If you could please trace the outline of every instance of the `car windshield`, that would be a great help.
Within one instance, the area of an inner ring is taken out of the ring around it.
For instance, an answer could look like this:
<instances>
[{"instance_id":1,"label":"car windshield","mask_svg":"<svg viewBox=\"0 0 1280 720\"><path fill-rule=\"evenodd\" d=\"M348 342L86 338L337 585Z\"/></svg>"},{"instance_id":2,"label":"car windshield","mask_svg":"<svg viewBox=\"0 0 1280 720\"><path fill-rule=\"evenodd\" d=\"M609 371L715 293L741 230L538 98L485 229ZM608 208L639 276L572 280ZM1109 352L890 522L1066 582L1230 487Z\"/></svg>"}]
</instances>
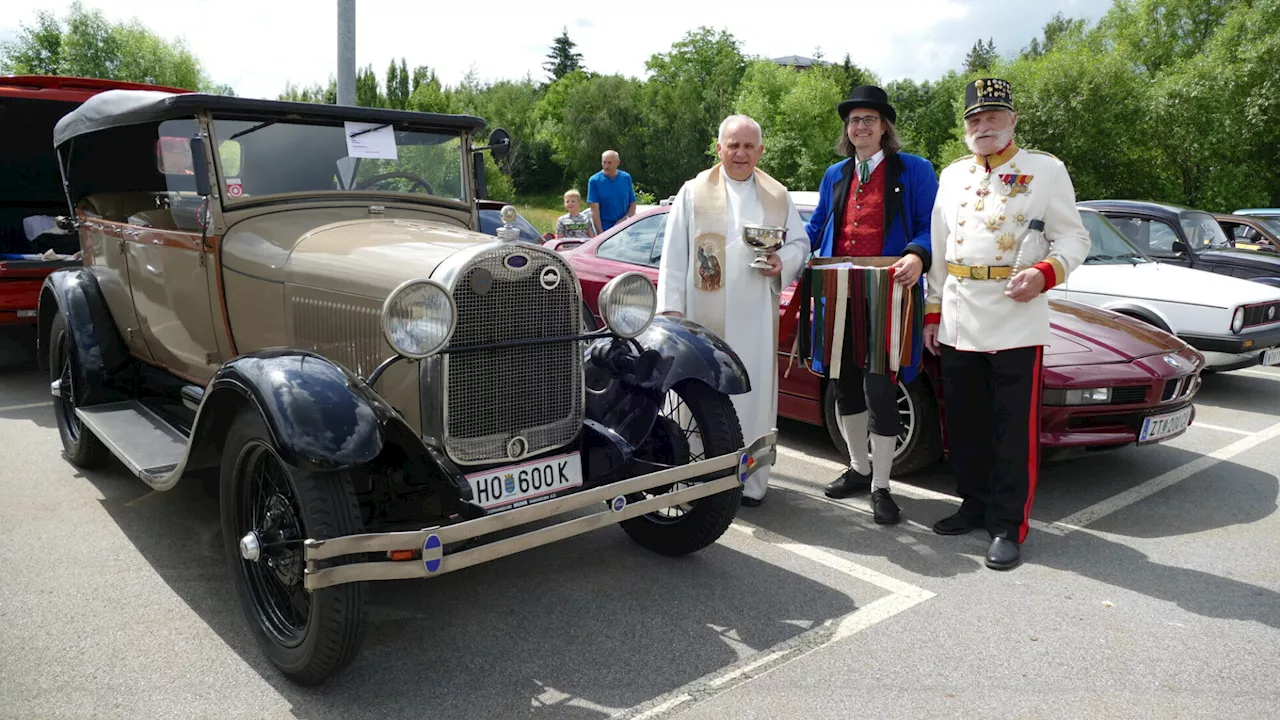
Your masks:
<instances>
[{"instance_id":1,"label":"car windshield","mask_svg":"<svg viewBox=\"0 0 1280 720\"><path fill-rule=\"evenodd\" d=\"M1179 215L1179 221L1187 242L1192 250L1196 252L1213 248L1225 248L1231 246L1231 242L1216 219L1207 213L1192 212Z\"/></svg>"},{"instance_id":2,"label":"car windshield","mask_svg":"<svg viewBox=\"0 0 1280 720\"><path fill-rule=\"evenodd\" d=\"M1090 234L1091 245L1085 264L1134 264L1153 261L1142 253L1100 213L1084 211L1080 213L1084 225Z\"/></svg>"},{"instance_id":3,"label":"car windshield","mask_svg":"<svg viewBox=\"0 0 1280 720\"><path fill-rule=\"evenodd\" d=\"M447 130L408 130L384 123L340 123L322 124L280 120L214 119L213 128L219 144L217 156L226 203L290 193L389 193L467 201L462 136Z\"/></svg>"},{"instance_id":4,"label":"car windshield","mask_svg":"<svg viewBox=\"0 0 1280 720\"><path fill-rule=\"evenodd\" d=\"M1280 217L1259 217L1257 219L1260 224L1267 229L1274 235L1280 236Z\"/></svg>"}]
</instances>

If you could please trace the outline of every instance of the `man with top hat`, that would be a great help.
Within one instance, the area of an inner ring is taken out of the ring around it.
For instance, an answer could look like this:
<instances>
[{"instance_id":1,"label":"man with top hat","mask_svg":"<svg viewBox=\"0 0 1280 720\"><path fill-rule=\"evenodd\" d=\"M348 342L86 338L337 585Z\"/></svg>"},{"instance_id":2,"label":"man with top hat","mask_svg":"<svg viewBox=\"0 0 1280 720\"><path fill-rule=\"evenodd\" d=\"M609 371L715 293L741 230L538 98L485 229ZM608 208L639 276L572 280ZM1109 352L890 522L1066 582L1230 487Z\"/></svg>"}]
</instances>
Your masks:
<instances>
[{"instance_id":1,"label":"man with top hat","mask_svg":"<svg viewBox=\"0 0 1280 720\"><path fill-rule=\"evenodd\" d=\"M844 125L836 151L847 158L829 167L820 185L818 204L806 228L817 257L897 256L894 281L905 287L922 282L923 274L930 269L932 248L930 226L938 181L929 160L903 152L895 127L896 112L882 88L863 84L836 106ZM902 425L898 410L896 382L888 375L867 372L847 364L837 379L837 422L850 456L849 468L824 489L829 497L842 498L871 489L870 505L877 524L896 524L901 512L889 494L889 477ZM917 366L901 368L901 379L905 384L915 377ZM815 370L822 372L821 361L814 359Z\"/></svg>"},{"instance_id":2,"label":"man with top hat","mask_svg":"<svg viewBox=\"0 0 1280 720\"><path fill-rule=\"evenodd\" d=\"M1039 467L1039 421L1043 347L1051 342L1046 290L1064 283L1089 253L1090 237L1076 208L1074 186L1062 161L1047 153L1019 148L1013 140L1017 119L1010 83L1002 79L977 79L965 91L965 138L972 153L943 169L932 221L933 264L927 282L925 346L941 356L949 453L962 502L958 511L934 524L936 533L950 535L985 527L991 538L985 564L992 569L1009 569L1019 564L1021 544L1026 538Z\"/></svg>"}]
</instances>

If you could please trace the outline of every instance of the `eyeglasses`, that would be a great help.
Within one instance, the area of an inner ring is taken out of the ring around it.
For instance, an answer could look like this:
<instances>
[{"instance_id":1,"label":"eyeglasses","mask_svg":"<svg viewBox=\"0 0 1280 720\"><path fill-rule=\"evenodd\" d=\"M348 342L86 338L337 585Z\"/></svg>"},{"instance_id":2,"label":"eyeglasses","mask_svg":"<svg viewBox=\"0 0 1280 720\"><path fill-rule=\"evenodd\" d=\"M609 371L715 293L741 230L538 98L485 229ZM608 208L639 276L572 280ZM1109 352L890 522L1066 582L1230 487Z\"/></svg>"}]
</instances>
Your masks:
<instances>
[{"instance_id":1,"label":"eyeglasses","mask_svg":"<svg viewBox=\"0 0 1280 720\"><path fill-rule=\"evenodd\" d=\"M851 115L846 117L845 122L846 126L855 126L860 125L864 127L870 128L878 124L881 119L880 116L853 116Z\"/></svg>"}]
</instances>

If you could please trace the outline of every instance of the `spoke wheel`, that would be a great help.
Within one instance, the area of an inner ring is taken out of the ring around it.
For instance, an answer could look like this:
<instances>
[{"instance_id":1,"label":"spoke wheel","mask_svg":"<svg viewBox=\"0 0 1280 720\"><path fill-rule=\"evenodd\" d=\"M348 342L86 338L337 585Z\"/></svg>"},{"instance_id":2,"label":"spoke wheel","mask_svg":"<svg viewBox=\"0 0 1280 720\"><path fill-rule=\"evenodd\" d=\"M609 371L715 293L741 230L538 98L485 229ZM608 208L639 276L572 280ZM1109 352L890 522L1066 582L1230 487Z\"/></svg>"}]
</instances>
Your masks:
<instances>
[{"instance_id":1,"label":"spoke wheel","mask_svg":"<svg viewBox=\"0 0 1280 720\"><path fill-rule=\"evenodd\" d=\"M219 492L225 553L247 622L261 650L287 677L303 685L317 685L346 667L359 654L367 583L347 583L312 591L306 590L305 539L321 540L363 533L363 520L348 472L304 472L285 463L257 409L248 406L236 415L224 443ZM357 561L350 557L319 563L320 567Z\"/></svg>"},{"instance_id":2,"label":"spoke wheel","mask_svg":"<svg viewBox=\"0 0 1280 720\"><path fill-rule=\"evenodd\" d=\"M640 458L652 462L676 466L739 451L743 446L741 429L730 398L699 381L685 381L673 388L665 398L652 431L637 453ZM675 505L624 521L621 526L637 543L658 553L676 556L695 552L715 542L729 526L736 514L741 498L741 486L687 503ZM679 482L654 488L628 497L629 502L636 502L691 487L693 483Z\"/></svg>"},{"instance_id":3,"label":"spoke wheel","mask_svg":"<svg viewBox=\"0 0 1280 720\"><path fill-rule=\"evenodd\" d=\"M65 455L72 464L82 468L102 468L110 462L110 451L92 432L85 428L76 411L92 389L76 379L79 375L74 341L67 327L65 317L59 312L51 326L49 340L50 355L49 359L50 381L59 383L59 394L54 399L54 412Z\"/></svg>"},{"instance_id":4,"label":"spoke wheel","mask_svg":"<svg viewBox=\"0 0 1280 720\"><path fill-rule=\"evenodd\" d=\"M304 561L301 543L306 537L296 496L281 463L266 444L255 442L243 448L238 472L249 478L241 487L243 493L239 505L243 508L235 537L240 538L252 532L261 548L261 555L255 562L241 558L241 570L264 628L277 642L286 647L296 647L303 639L311 613L311 598L303 584Z\"/></svg>"}]
</instances>

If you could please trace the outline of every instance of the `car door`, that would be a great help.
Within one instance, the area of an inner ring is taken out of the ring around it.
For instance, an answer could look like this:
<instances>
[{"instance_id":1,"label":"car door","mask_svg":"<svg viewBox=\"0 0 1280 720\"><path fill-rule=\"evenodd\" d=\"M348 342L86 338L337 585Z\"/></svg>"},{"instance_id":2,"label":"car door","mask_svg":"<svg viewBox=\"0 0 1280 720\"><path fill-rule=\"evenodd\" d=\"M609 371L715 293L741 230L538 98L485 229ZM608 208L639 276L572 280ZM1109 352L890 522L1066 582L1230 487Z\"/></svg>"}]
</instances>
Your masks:
<instances>
[{"instance_id":1,"label":"car door","mask_svg":"<svg viewBox=\"0 0 1280 720\"><path fill-rule=\"evenodd\" d=\"M1190 267L1195 265L1194 259L1191 253L1180 249L1175 250L1175 242L1185 247L1177 231L1172 224L1156 218L1143 216L1105 213L1110 221L1132 242L1149 255L1162 262Z\"/></svg>"}]
</instances>

